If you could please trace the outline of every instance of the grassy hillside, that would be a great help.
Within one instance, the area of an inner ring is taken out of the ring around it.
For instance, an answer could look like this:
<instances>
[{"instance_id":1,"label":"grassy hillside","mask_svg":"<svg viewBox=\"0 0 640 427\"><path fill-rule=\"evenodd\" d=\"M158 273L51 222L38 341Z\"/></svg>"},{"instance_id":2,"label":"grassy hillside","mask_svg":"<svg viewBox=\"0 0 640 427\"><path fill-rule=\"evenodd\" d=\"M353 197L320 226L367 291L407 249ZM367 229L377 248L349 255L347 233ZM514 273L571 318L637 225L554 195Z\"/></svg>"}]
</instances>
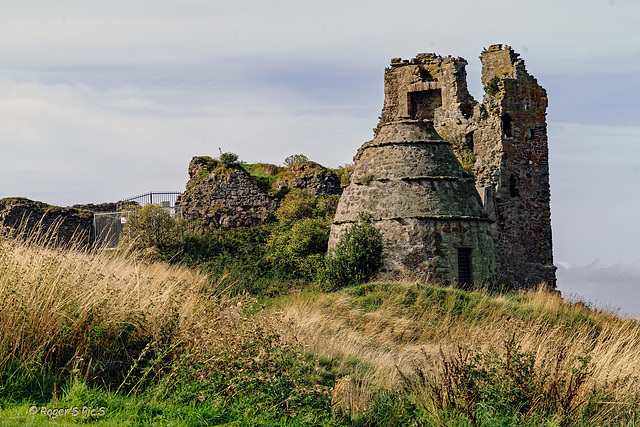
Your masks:
<instances>
[{"instance_id":1,"label":"grassy hillside","mask_svg":"<svg viewBox=\"0 0 640 427\"><path fill-rule=\"evenodd\" d=\"M62 425L91 422L100 425L322 425L326 426L441 425L635 425L640 423L640 368L636 362L640 349L640 325L542 291L496 295L430 286L426 284L368 283L324 293L312 284L259 300L230 283L229 279L185 267L146 260L134 254L93 253L49 246L45 236L0 239L0 425Z\"/></svg>"}]
</instances>

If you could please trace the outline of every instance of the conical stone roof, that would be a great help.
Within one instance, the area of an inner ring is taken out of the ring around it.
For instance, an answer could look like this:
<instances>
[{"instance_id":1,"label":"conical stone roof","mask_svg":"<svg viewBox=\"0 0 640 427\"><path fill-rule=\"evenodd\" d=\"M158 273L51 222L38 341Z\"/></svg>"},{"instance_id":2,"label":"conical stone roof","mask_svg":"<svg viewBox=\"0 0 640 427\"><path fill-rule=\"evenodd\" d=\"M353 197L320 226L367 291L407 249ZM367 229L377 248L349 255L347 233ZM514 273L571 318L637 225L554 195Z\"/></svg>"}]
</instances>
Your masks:
<instances>
[{"instance_id":1,"label":"conical stone roof","mask_svg":"<svg viewBox=\"0 0 640 427\"><path fill-rule=\"evenodd\" d=\"M454 154L449 143L443 140L434 130L431 122L417 121L404 121L383 125L375 138L365 144L359 149L351 177L352 184L345 191L341 199L335 219L336 223L355 221L359 211L368 211L374 220L407 218L470 218L483 219L483 211L480 198L473 183L473 177L466 173Z\"/></svg>"},{"instance_id":2,"label":"conical stone roof","mask_svg":"<svg viewBox=\"0 0 640 427\"><path fill-rule=\"evenodd\" d=\"M483 211L482 202L473 182L473 177L466 172L455 156L450 145L439 136L430 120L399 120L380 125L375 138L362 146L355 157L351 181L340 199L330 237L330 249L336 244L341 234L357 220L359 212L368 213L375 228L381 232L384 246L381 276L389 278L424 278L435 277L449 282L470 281L459 276L459 253L470 254L471 282L491 279L495 274L495 255L489 220Z\"/></svg>"}]
</instances>

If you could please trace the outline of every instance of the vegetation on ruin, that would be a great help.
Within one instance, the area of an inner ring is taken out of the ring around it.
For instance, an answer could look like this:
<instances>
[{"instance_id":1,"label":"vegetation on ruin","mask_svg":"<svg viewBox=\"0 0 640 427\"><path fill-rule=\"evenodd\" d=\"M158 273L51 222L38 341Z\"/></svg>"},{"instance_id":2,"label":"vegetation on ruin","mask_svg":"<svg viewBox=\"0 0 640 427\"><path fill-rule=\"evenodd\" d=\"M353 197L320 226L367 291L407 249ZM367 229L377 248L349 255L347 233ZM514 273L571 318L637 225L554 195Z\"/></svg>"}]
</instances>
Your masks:
<instances>
[{"instance_id":1,"label":"vegetation on ruin","mask_svg":"<svg viewBox=\"0 0 640 427\"><path fill-rule=\"evenodd\" d=\"M349 174L340 168L335 170L326 168L316 162L310 161L304 155L296 155L287 157L284 167L275 165L262 163L250 164L242 164L241 167L251 175L263 190L281 196L287 193L291 184L297 177L302 176L315 174L325 176L329 173L336 173L339 179L344 180L343 176Z\"/></svg>"},{"instance_id":2,"label":"vegetation on ruin","mask_svg":"<svg viewBox=\"0 0 640 427\"><path fill-rule=\"evenodd\" d=\"M309 161L308 157L306 155L300 154L294 154L285 158L284 162L284 166L287 168L295 167L296 166L300 166L305 163Z\"/></svg>"},{"instance_id":3,"label":"vegetation on ruin","mask_svg":"<svg viewBox=\"0 0 640 427\"><path fill-rule=\"evenodd\" d=\"M239 159L237 154L229 152L225 152L220 154L219 159L220 162L227 167L231 167L236 165L239 164Z\"/></svg>"},{"instance_id":4,"label":"vegetation on ruin","mask_svg":"<svg viewBox=\"0 0 640 427\"><path fill-rule=\"evenodd\" d=\"M360 177L360 178L357 182L358 184L365 185L369 185L370 182L375 178L373 174L369 173Z\"/></svg>"},{"instance_id":5,"label":"vegetation on ruin","mask_svg":"<svg viewBox=\"0 0 640 427\"><path fill-rule=\"evenodd\" d=\"M500 90L499 85L500 79L498 76L494 76L493 78L489 80L485 86L485 93L491 97L495 96L499 91Z\"/></svg>"},{"instance_id":6,"label":"vegetation on ruin","mask_svg":"<svg viewBox=\"0 0 640 427\"><path fill-rule=\"evenodd\" d=\"M263 163L248 164L240 160L235 153L223 153L216 159L206 156L202 156L198 158L202 166L197 176L191 178L188 184L190 189L197 184L207 178L213 173L225 177L232 169L241 168L251 176L262 190L281 197L289 191L292 182L298 177L312 175L325 176L333 172L344 186L350 182L350 174L353 169L353 164L346 164L334 169L330 169L308 159L305 155L299 154L288 156L284 161L284 166L278 166L273 164Z\"/></svg>"},{"instance_id":7,"label":"vegetation on ruin","mask_svg":"<svg viewBox=\"0 0 640 427\"><path fill-rule=\"evenodd\" d=\"M476 157L474 153L470 151L469 151L462 153L462 158L461 163L466 173L472 177L474 177L474 169L476 161Z\"/></svg>"},{"instance_id":8,"label":"vegetation on ruin","mask_svg":"<svg viewBox=\"0 0 640 427\"><path fill-rule=\"evenodd\" d=\"M283 169L284 168L271 164L257 163L255 164L243 164L242 168L250 174L256 181L263 191L273 192L277 180Z\"/></svg>"},{"instance_id":9,"label":"vegetation on ruin","mask_svg":"<svg viewBox=\"0 0 640 427\"><path fill-rule=\"evenodd\" d=\"M331 171L335 173L340 179L341 185L348 185L351 181L350 177L352 172L354 168L354 163L347 163L340 166L336 169L331 169Z\"/></svg>"}]
</instances>

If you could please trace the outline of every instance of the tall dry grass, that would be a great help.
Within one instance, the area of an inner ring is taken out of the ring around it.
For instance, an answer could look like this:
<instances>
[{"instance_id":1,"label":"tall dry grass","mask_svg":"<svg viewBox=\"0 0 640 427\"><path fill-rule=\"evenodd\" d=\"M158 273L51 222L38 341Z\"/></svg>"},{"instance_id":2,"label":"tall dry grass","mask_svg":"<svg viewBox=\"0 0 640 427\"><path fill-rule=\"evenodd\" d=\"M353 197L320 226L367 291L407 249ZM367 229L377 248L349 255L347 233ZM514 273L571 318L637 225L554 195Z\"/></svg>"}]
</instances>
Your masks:
<instances>
[{"instance_id":1,"label":"tall dry grass","mask_svg":"<svg viewBox=\"0 0 640 427\"><path fill-rule=\"evenodd\" d=\"M115 254L111 252L83 248L72 243L61 247L57 242L54 228L48 231L19 229L0 237L0 374L25 368L30 372L41 368L61 375L72 371L81 372L87 381L120 381L135 362L161 352L169 359L199 346L211 349L233 346L233 338L221 342L235 334L234 327L242 312L238 305L243 299L225 296L207 276L196 271L160 263L148 262L132 254ZM0 380L11 381L0 375Z\"/></svg>"},{"instance_id":2,"label":"tall dry grass","mask_svg":"<svg viewBox=\"0 0 640 427\"><path fill-rule=\"evenodd\" d=\"M437 288L419 284L394 284L376 283L333 294L300 294L283 301L277 308L300 341L315 354L340 360L345 370L356 361L363 382L385 389L402 386L403 376L416 372L442 379L443 364L456 358L460 350L488 354L504 354L506 343L514 337L518 352L534 355L535 370L548 378L561 375L567 380L588 360L585 370L589 374L575 396L578 402L596 389L617 405L624 405L640 397L640 365L636 362L640 351L640 325L636 320L622 319L610 313L592 309L581 303L571 304L558 295L541 289L512 295L494 296L480 292L468 293L453 289Z\"/></svg>"}]
</instances>

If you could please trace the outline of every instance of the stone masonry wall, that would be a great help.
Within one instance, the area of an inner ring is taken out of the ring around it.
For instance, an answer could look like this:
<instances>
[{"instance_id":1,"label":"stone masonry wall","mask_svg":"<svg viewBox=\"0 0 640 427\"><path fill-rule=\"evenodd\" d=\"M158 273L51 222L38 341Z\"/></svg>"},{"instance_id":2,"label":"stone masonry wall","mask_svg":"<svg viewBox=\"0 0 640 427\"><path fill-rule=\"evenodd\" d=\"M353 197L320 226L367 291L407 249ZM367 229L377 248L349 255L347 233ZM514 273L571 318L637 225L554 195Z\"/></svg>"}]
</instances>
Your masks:
<instances>
[{"instance_id":1,"label":"stone masonry wall","mask_svg":"<svg viewBox=\"0 0 640 427\"><path fill-rule=\"evenodd\" d=\"M19 234L28 235L32 233L39 233L46 243L58 243L63 244L72 242L81 246L89 246L93 240L93 212L72 208L66 208L48 205L44 203L21 198L0 199L0 226L5 228L11 234Z\"/></svg>"},{"instance_id":2,"label":"stone masonry wall","mask_svg":"<svg viewBox=\"0 0 640 427\"><path fill-rule=\"evenodd\" d=\"M464 171L448 143L435 132L430 119L409 119L390 114L390 121L380 125L373 140L365 143L355 156L351 182L340 198L329 239L329 250L335 247L341 235L356 222L360 212L367 212L372 225L381 233L383 242L383 265L377 275L380 280L437 280L468 285L472 282L494 281L495 275L495 252L489 220L484 214L479 196L473 184L471 175ZM469 277L462 277L459 258L464 253L468 253Z\"/></svg>"},{"instance_id":3,"label":"stone masonry wall","mask_svg":"<svg viewBox=\"0 0 640 427\"><path fill-rule=\"evenodd\" d=\"M494 222L492 228L497 253L498 273L504 280L511 282L517 287L531 287L543 282L555 288L550 215L550 198L546 109L548 101L546 92L526 70L523 60L509 46L493 45L481 53L482 79L486 92L481 104L473 99L467 89L465 67L467 63L463 58L442 57L431 54L420 54L410 61L394 58L385 73L386 95L384 107L376 133L387 123L402 118L433 121L435 129L443 139L450 142L456 155L466 169L474 174L476 186L488 215Z\"/></svg>"},{"instance_id":4,"label":"stone masonry wall","mask_svg":"<svg viewBox=\"0 0 640 427\"><path fill-rule=\"evenodd\" d=\"M205 157L195 157L190 161L189 170L190 179L187 185L187 191L179 195L176 205L183 207L183 215L188 218L203 220L207 225L212 223L226 227L243 226L254 226L264 222L268 211L274 202L274 197L261 189L248 173L241 168L224 166L221 162Z\"/></svg>"},{"instance_id":5,"label":"stone masonry wall","mask_svg":"<svg viewBox=\"0 0 640 427\"><path fill-rule=\"evenodd\" d=\"M262 224L267 220L269 211L273 210L280 199L288 190L296 188L305 190L313 195L330 194L342 194L340 180L336 174L314 162L308 162L289 168L281 168L268 164L274 175L281 176L272 189L266 187L239 165L226 166L219 161L205 156L199 156L192 159L189 166L189 180L186 191L179 195L176 205L182 206L184 215L188 218L201 220L205 226L216 225L225 227L254 226Z\"/></svg>"},{"instance_id":6,"label":"stone masonry wall","mask_svg":"<svg viewBox=\"0 0 640 427\"><path fill-rule=\"evenodd\" d=\"M486 145L492 141L501 145L499 156L501 161L500 168L493 171L485 167L483 173L478 173L478 186L484 186L495 206L492 215L495 220L498 238L497 245L503 276L516 279L520 285L533 286L543 281L555 287L555 268L553 264L551 225L548 145L546 119L547 93L526 70L524 63L511 48L494 45L482 53L482 79L486 86L493 82L497 83L497 89L493 95L486 94L483 103L489 114L476 118L478 128L485 128ZM479 155L480 164L487 162L486 157Z\"/></svg>"}]
</instances>

